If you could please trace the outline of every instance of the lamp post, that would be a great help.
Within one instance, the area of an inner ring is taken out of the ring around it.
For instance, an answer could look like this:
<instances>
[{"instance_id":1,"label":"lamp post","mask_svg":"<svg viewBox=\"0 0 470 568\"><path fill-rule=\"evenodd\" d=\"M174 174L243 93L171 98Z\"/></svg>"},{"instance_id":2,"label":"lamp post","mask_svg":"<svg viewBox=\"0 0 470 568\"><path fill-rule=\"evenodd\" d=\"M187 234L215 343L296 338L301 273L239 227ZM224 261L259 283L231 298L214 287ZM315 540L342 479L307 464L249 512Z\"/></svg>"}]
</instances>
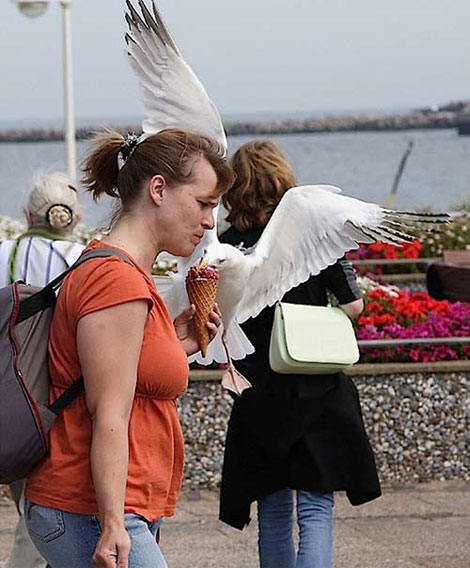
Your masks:
<instances>
[{"instance_id":1,"label":"lamp post","mask_svg":"<svg viewBox=\"0 0 470 568\"><path fill-rule=\"evenodd\" d=\"M61 4L62 8L63 32L63 73L64 95L64 123L65 143L66 163L69 176L74 180L76 179L76 152L75 129L73 98L72 57L71 31L70 16L71 0L56 0ZM52 0L15 0L20 11L25 15L29 17L40 17L47 9L48 5Z\"/></svg>"}]
</instances>

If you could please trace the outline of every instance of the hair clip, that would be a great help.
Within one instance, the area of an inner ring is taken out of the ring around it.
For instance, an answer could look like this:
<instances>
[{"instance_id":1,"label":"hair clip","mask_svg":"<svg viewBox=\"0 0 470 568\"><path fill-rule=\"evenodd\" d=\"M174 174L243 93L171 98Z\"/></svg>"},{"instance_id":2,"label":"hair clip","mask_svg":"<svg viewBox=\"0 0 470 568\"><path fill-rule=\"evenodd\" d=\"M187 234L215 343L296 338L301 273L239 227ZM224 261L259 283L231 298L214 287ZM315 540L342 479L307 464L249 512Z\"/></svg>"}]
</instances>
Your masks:
<instances>
[{"instance_id":1,"label":"hair clip","mask_svg":"<svg viewBox=\"0 0 470 568\"><path fill-rule=\"evenodd\" d=\"M144 140L143 133L139 135L134 133L128 133L124 138L117 156L118 164L118 168L120 171L127 162L132 155L134 151L138 144Z\"/></svg>"}]
</instances>

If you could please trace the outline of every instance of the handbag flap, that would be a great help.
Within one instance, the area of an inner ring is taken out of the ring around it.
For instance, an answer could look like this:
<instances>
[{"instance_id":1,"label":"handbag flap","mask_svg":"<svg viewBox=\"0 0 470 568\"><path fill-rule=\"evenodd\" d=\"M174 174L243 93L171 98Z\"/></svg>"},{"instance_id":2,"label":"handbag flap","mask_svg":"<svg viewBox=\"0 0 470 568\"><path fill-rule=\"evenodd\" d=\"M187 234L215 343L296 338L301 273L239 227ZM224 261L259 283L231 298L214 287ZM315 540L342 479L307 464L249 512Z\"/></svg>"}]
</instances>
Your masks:
<instances>
[{"instance_id":1,"label":"handbag flap","mask_svg":"<svg viewBox=\"0 0 470 568\"><path fill-rule=\"evenodd\" d=\"M347 315L339 308L281 303L280 306L284 323L286 348L289 355L292 359L301 362L335 363L349 365L359 361L359 352L353 326Z\"/></svg>"}]
</instances>

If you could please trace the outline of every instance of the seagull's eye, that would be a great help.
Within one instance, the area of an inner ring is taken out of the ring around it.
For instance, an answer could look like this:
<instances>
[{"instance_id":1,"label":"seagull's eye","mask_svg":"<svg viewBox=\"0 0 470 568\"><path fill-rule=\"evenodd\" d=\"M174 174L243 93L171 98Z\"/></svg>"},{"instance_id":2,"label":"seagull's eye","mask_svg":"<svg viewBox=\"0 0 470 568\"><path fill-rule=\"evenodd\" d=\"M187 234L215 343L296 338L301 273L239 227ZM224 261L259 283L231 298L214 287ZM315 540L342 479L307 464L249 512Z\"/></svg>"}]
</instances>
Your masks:
<instances>
[{"instance_id":1,"label":"seagull's eye","mask_svg":"<svg viewBox=\"0 0 470 568\"><path fill-rule=\"evenodd\" d=\"M218 263L221 264L222 264L227 260L224 258L220 258L222 259L218 259Z\"/></svg>"}]
</instances>

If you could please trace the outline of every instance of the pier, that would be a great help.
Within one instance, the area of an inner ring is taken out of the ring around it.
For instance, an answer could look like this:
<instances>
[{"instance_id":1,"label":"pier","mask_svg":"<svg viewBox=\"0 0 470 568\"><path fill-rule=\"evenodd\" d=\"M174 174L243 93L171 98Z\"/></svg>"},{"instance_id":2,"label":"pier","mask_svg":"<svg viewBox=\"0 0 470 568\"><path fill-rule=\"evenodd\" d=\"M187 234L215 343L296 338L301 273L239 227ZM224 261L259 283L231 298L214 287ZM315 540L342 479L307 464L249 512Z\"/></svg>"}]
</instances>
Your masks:
<instances>
[{"instance_id":1,"label":"pier","mask_svg":"<svg viewBox=\"0 0 470 568\"><path fill-rule=\"evenodd\" d=\"M385 115L381 114L347 115L328 116L319 118L225 122L224 126L227 134L231 136L242 135L258 135L312 133L391 131L426 129L440 129L457 128L461 134L466 134L465 128L470 131L470 101L448 103L442 106L419 109L406 113ZM60 141L64 139L64 131L60 128L42 128L0 130L0 142L21 142ZM90 138L97 129L96 125L76 129L76 139L81 140ZM113 126L120 133L138 132L142 129L139 124Z\"/></svg>"}]
</instances>

